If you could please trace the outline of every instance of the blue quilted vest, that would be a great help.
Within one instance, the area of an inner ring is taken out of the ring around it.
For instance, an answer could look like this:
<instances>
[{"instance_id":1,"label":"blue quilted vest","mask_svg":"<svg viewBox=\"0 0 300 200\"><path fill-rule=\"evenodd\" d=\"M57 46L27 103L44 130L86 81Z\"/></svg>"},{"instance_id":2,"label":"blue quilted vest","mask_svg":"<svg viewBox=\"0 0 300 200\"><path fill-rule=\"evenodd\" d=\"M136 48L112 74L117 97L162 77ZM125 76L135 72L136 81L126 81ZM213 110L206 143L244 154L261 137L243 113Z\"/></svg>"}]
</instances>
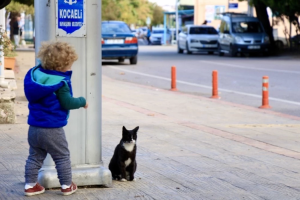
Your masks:
<instances>
[{"instance_id":1,"label":"blue quilted vest","mask_svg":"<svg viewBox=\"0 0 300 200\"><path fill-rule=\"evenodd\" d=\"M69 114L69 111L62 108L56 95L55 92L65 84L69 85L71 95L73 96L72 91L71 83L71 79L72 71L62 72L51 70L46 70L41 67L41 64L28 71L25 77L24 82L24 89L26 97L29 102L28 106L29 110L28 124L32 126L47 128L59 128L65 126L67 122Z\"/></svg>"}]
</instances>

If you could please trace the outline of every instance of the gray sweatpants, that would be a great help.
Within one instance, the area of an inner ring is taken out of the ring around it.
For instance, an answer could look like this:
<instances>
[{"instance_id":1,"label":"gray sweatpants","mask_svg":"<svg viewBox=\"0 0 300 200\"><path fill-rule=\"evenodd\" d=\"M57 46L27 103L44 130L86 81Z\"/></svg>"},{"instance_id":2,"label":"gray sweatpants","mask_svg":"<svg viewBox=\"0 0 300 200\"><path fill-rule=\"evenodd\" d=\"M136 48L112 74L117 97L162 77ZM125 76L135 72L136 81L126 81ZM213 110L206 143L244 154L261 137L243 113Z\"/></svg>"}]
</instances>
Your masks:
<instances>
[{"instance_id":1,"label":"gray sweatpants","mask_svg":"<svg viewBox=\"0 0 300 200\"><path fill-rule=\"evenodd\" d=\"M70 151L69 153L68 145L63 128L43 128L31 126L30 125L28 133L28 142L30 146L28 160L27 158L25 169L25 183L37 183L38 171L42 166L43 162L46 157L47 153L49 153L55 162L59 180L61 185L71 185L72 181L72 177L70 157Z\"/></svg>"}]
</instances>

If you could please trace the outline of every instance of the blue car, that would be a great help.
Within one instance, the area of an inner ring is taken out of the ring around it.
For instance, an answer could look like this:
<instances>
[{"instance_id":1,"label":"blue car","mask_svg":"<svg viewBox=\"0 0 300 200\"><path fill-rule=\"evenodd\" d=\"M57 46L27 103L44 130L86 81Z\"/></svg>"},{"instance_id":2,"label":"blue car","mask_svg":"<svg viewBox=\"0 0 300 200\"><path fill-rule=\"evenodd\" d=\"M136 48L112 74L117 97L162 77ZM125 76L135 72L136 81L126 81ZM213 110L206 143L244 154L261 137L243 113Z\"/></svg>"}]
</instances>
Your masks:
<instances>
[{"instance_id":1,"label":"blue car","mask_svg":"<svg viewBox=\"0 0 300 200\"><path fill-rule=\"evenodd\" d=\"M138 46L138 40L134 34L131 31L127 24L123 22L119 21L103 21L102 24L102 59L109 60L117 59L120 62L124 62L126 58L130 60L130 64L137 64Z\"/></svg>"}]
</instances>

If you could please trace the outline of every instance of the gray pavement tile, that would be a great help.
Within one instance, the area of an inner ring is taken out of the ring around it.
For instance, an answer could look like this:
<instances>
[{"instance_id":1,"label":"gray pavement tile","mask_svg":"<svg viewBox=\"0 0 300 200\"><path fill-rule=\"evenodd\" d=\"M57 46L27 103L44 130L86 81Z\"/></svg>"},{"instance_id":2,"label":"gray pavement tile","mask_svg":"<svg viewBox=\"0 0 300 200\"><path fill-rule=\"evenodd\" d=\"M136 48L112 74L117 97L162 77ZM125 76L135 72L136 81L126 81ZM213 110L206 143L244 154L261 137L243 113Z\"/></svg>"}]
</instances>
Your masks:
<instances>
[{"instance_id":1,"label":"gray pavement tile","mask_svg":"<svg viewBox=\"0 0 300 200\"><path fill-rule=\"evenodd\" d=\"M237 106L223 102L186 94L170 92L118 81L103 77L103 95L102 150L104 166L107 167L115 147L119 143L121 136L121 129L124 124L129 129L140 125L137 144L137 163L136 182L124 182L113 181L113 188L80 188L78 192L68 197L61 196L59 190L48 190L42 195L36 196L29 199L166 199L199 199L212 200L229 199L257 200L261 199L280 200L300 199L300 160L272 152L266 148L258 148L251 144L214 134L212 131L224 131L240 137L280 147L287 150L300 151L298 143L300 141L297 136L300 131L296 128L283 127L287 124L300 124L297 120L283 116ZM17 107L20 119L16 125L0 125L0 181L0 199L28 199L23 196L24 180L24 167L28 152L27 135L28 127L26 123L28 112L26 99L24 97L22 82L25 74L29 67L33 66L34 56L28 52L19 52L18 63L22 63L15 76L18 84L17 97L19 103ZM256 124L264 127L252 127ZM273 124L276 128L269 126Z\"/></svg>"}]
</instances>

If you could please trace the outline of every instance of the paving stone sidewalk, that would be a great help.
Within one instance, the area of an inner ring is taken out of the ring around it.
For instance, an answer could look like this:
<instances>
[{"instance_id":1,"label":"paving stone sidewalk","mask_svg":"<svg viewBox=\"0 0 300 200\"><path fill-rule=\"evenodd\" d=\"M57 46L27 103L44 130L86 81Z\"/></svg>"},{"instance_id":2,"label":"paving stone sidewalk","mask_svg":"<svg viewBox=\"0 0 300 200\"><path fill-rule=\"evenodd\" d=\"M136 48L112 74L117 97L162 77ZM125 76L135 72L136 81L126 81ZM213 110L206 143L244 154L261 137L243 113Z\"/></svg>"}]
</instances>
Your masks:
<instances>
[{"instance_id":1,"label":"paving stone sidewalk","mask_svg":"<svg viewBox=\"0 0 300 200\"><path fill-rule=\"evenodd\" d=\"M83 188L73 195L68 197L61 196L58 190L47 190L43 195L31 197L31 199L154 199L162 200L203 199L207 200L234 199L260 199L281 200L300 199L300 147L299 143L300 125L300 118L273 112L193 95L163 90L114 80L103 76L103 111L102 116L103 131L103 158L104 164L106 168L116 146L120 139L123 124L129 129L139 126L138 141L136 182L121 182L113 181L113 188ZM18 58L19 67L15 75L18 84L16 104L17 124L11 125L0 125L0 199L29 199L23 196L24 178L24 165L28 152L26 119L28 114L26 98L24 96L22 84L25 73L33 64L35 55L31 52L21 52Z\"/></svg>"}]
</instances>

